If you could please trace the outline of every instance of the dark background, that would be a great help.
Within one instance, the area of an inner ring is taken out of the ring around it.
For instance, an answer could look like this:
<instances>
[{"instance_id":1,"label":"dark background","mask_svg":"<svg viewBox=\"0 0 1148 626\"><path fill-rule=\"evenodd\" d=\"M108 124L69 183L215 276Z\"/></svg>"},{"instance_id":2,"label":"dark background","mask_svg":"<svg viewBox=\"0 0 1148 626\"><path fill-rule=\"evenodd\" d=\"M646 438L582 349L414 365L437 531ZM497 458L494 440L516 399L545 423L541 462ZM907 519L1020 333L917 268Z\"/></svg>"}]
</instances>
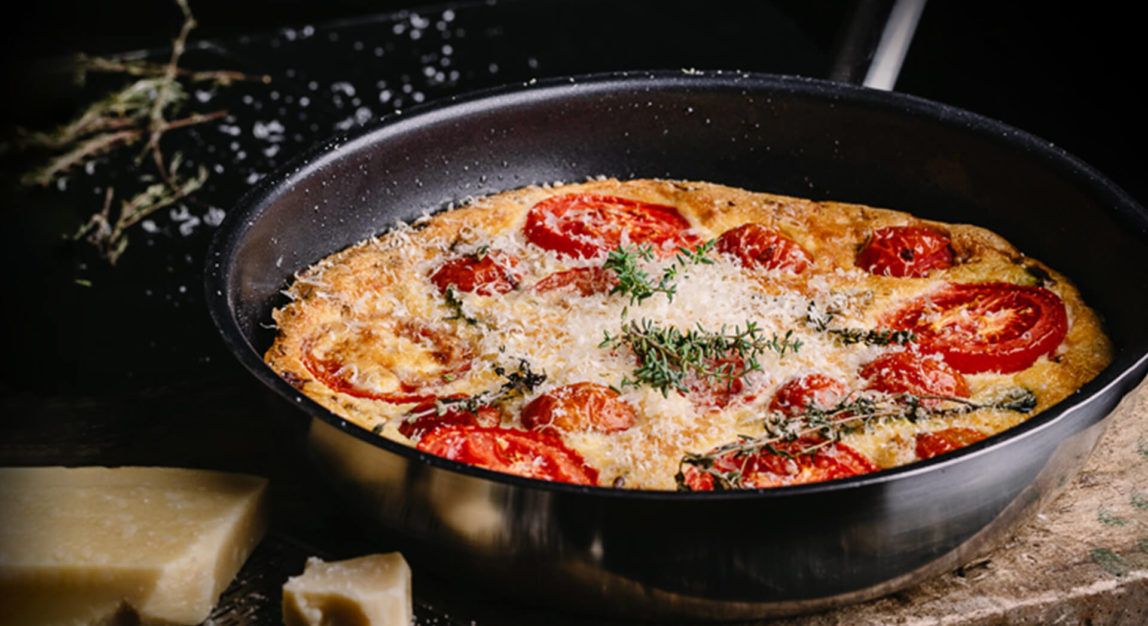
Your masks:
<instances>
[{"instance_id":1,"label":"dark background","mask_svg":"<svg viewBox=\"0 0 1148 626\"><path fill-rule=\"evenodd\" d=\"M251 184L315 142L402 107L498 84L563 75L629 69L730 69L826 77L856 2L809 0L762 2L683 1L515 0L418 6L392 0L190 0L199 24L191 39L210 44L189 50L185 65L205 69L233 69L273 76L269 85L247 83L205 92L196 110L229 109L227 121L173 134L168 147L212 168L208 186L178 210L157 212L152 232L133 230L127 252L116 267L109 267L89 246L68 237L95 210L109 185L123 190L135 165L131 154L110 156L49 189L28 189L15 184L34 156L0 149L0 252L5 271L0 347L0 464L151 463L242 470L273 476L279 536L328 543L337 503L317 514L297 494L315 486L292 452L291 426L274 420L263 391L224 349L208 317L201 293L203 257L214 229L208 216L225 212ZM1070 12L1043 2L993 2L986 0L930 0L895 90L966 108L1041 136L1088 162L1142 203L1148 202L1144 144L1148 136L1141 83L1147 58L1138 10L1109 3L1073 4ZM14 137L17 127L44 129L64 122L111 86L105 78L77 88L64 62L74 53L111 54L151 49L159 62L182 20L173 3L164 0L41 0L8 6L3 51L0 141ZM349 532L344 546L327 543L308 552L358 551ZM282 566L289 574L301 561Z\"/></svg>"},{"instance_id":2,"label":"dark background","mask_svg":"<svg viewBox=\"0 0 1148 626\"><path fill-rule=\"evenodd\" d=\"M896 90L960 106L1018 126L1057 143L1086 159L1141 199L1146 189L1139 173L1144 162L1138 140L1145 138L1142 86L1148 54L1144 50L1142 18L1137 7L1123 3L998 2L990 0L931 0L927 6ZM701 69L727 68L788 73L814 69L805 49L781 55L769 45L776 32L773 24L753 22L757 4L771 4L795 23L813 46L830 55L840 26L854 3L843 0L784 0L773 2L683 1L647 2L633 0L610 3L588 2L578 18L614 24L617 36L634 35L643 49L636 50L627 45L609 46L609 58L580 60L595 69L628 69L689 65ZM105 2L47 0L16 3L8 9L8 32L2 44L9 81L27 62L75 52L108 53L165 46L181 21L173 5L162 0L113 0ZM196 38L224 39L286 26L319 23L421 6L397 0L191 0L199 22ZM16 119L42 119L68 111L66 102L40 100L22 109ZM7 91L5 101L23 105L44 86L28 83ZM541 36L552 37L569 27L544 16L535 26ZM514 0L488 3L500 10L515 4L547 5L547 0ZM697 22L725 21L724 27L690 35ZM606 52L587 41L586 57ZM547 75L560 68L540 68L539 75Z\"/></svg>"}]
</instances>

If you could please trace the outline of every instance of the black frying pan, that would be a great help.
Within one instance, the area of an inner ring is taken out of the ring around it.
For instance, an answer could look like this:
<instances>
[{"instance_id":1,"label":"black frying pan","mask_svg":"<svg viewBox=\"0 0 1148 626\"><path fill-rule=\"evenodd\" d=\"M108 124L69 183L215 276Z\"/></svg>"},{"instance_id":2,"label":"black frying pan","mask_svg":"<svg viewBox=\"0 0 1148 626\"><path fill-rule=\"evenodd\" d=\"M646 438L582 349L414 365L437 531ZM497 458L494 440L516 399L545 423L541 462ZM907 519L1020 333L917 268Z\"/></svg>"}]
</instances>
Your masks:
<instances>
[{"instance_id":1,"label":"black frying pan","mask_svg":"<svg viewBox=\"0 0 1148 626\"><path fill-rule=\"evenodd\" d=\"M405 536L404 552L420 563L534 600L615 615L737 618L802 612L875 597L955 567L998 542L1065 484L1086 458L1103 429L1103 418L1148 370L1148 278L1143 272L1113 272L1115 266L1148 268L1148 213L1097 172L1046 142L990 119L916 98L822 81L763 75L668 72L594 76L504 88L390 116L371 128L317 147L251 191L223 224L208 255L207 290L210 309L227 344L254 375L311 417L308 444L320 468L367 519ZM931 219L984 225L1071 277L1102 316L1118 351L1114 364L1070 398L1017 428L937 459L839 481L758 491L703 493L643 492L556 484L499 474L426 455L347 423L300 394L263 364L261 355L270 343L269 313L293 274L331 253L419 214L471 196L537 183L573 181L596 175L706 180L756 190L890 207Z\"/></svg>"}]
</instances>

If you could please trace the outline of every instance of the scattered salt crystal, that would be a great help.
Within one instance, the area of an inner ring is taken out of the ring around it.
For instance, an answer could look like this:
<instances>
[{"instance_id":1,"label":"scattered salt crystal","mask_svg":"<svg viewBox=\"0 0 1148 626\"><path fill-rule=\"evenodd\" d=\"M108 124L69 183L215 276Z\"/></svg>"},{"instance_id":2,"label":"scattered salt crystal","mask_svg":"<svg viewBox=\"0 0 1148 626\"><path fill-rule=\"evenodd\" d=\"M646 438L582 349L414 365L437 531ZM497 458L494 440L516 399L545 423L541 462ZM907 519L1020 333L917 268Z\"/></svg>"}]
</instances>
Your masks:
<instances>
[{"instance_id":1,"label":"scattered salt crystal","mask_svg":"<svg viewBox=\"0 0 1148 626\"><path fill-rule=\"evenodd\" d=\"M189 236L194 233L195 230L201 222L200 218L192 215L190 218L180 223L178 227L179 231L182 236Z\"/></svg>"},{"instance_id":2,"label":"scattered salt crystal","mask_svg":"<svg viewBox=\"0 0 1148 626\"><path fill-rule=\"evenodd\" d=\"M281 122L274 120L263 122L258 120L253 124L252 132L255 138L275 142L282 141L285 129Z\"/></svg>"},{"instance_id":3,"label":"scattered salt crystal","mask_svg":"<svg viewBox=\"0 0 1148 626\"><path fill-rule=\"evenodd\" d=\"M208 208L207 212L203 218L204 223L212 227L219 226L222 222L226 214L225 210L213 206Z\"/></svg>"},{"instance_id":4,"label":"scattered salt crystal","mask_svg":"<svg viewBox=\"0 0 1148 626\"><path fill-rule=\"evenodd\" d=\"M338 81L330 85L330 91L337 93L341 93L349 97L355 96L356 92L355 88L351 83L344 81Z\"/></svg>"}]
</instances>

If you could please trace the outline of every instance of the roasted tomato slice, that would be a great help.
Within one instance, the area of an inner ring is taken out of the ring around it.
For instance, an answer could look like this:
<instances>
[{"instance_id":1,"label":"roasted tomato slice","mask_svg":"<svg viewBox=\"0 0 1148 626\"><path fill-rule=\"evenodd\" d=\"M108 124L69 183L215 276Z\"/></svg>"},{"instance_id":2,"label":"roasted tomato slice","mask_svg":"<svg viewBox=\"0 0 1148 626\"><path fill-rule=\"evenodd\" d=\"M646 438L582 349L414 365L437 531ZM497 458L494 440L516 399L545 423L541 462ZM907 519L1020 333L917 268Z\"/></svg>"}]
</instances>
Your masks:
<instances>
[{"instance_id":1,"label":"roasted tomato slice","mask_svg":"<svg viewBox=\"0 0 1148 626\"><path fill-rule=\"evenodd\" d=\"M423 437L416 446L421 450L456 461L498 471L536 479L587 485L597 485L598 471L587 464L579 454L569 448L557 437L545 433L497 427L487 427L468 425L455 425L437 428Z\"/></svg>"},{"instance_id":2,"label":"roasted tomato slice","mask_svg":"<svg viewBox=\"0 0 1148 626\"><path fill-rule=\"evenodd\" d=\"M895 226L878 229L874 232L856 258L855 265L873 274L897 277L923 277L933 270L953 267L954 257L949 236L922 226Z\"/></svg>"},{"instance_id":3,"label":"roasted tomato slice","mask_svg":"<svg viewBox=\"0 0 1148 626\"><path fill-rule=\"evenodd\" d=\"M929 458L961 448L986 438L987 434L975 429L960 427L954 427L932 432L917 434L915 448L917 457L921 459Z\"/></svg>"},{"instance_id":4,"label":"roasted tomato slice","mask_svg":"<svg viewBox=\"0 0 1148 626\"><path fill-rule=\"evenodd\" d=\"M870 460L841 442L826 443L810 436L790 442L779 442L772 447L776 452L766 449L750 454L730 452L715 459L713 470L731 476L740 476L741 486L745 488L762 488L818 482L869 473L879 469ZM693 491L715 490L714 476L692 465L686 467L683 472L686 485ZM818 446L811 454L802 452Z\"/></svg>"},{"instance_id":5,"label":"roasted tomato slice","mask_svg":"<svg viewBox=\"0 0 1148 626\"><path fill-rule=\"evenodd\" d=\"M1058 296L1045 288L1021 286L1008 283L977 283L973 284L952 284L909 303L888 317L886 323L889 328L914 331L922 349L939 353L954 368L964 373L993 372L1010 373L1029 368L1040 356L1054 353L1066 335L1068 325L1065 306Z\"/></svg>"},{"instance_id":6,"label":"roasted tomato slice","mask_svg":"<svg viewBox=\"0 0 1148 626\"><path fill-rule=\"evenodd\" d=\"M451 259L442 264L431 274L430 279L442 293L450 287L462 292L474 292L480 295L492 295L506 293L514 289L520 281L521 277L515 269L519 262L515 256L499 251L491 251L481 255L470 255Z\"/></svg>"},{"instance_id":7,"label":"roasted tomato slice","mask_svg":"<svg viewBox=\"0 0 1148 626\"><path fill-rule=\"evenodd\" d=\"M617 275L613 271L598 267L583 267L553 273L545 277L534 286L534 290L541 292L564 290L573 291L584 297L599 294L608 294L618 283Z\"/></svg>"},{"instance_id":8,"label":"roasted tomato slice","mask_svg":"<svg viewBox=\"0 0 1148 626\"><path fill-rule=\"evenodd\" d=\"M334 391L352 396L394 403L412 403L433 400L439 395L437 391L447 380L469 370L472 356L466 344L457 337L422 326L401 324L389 330L347 326L336 332L322 332L303 346L303 364L315 379Z\"/></svg>"},{"instance_id":9,"label":"roasted tomato slice","mask_svg":"<svg viewBox=\"0 0 1148 626\"><path fill-rule=\"evenodd\" d=\"M634 424L635 413L632 407L618 397L618 393L603 385L587 382L580 382L555 389L537 397L524 407L521 416L522 424L527 428L538 431L588 431L613 432L627 429Z\"/></svg>"},{"instance_id":10,"label":"roasted tomato slice","mask_svg":"<svg viewBox=\"0 0 1148 626\"><path fill-rule=\"evenodd\" d=\"M489 427L498 425L500 421L500 412L496 407L488 406L479 407L477 412L466 411L449 403L443 404L439 401L425 401L412 408L403 418L402 422L398 428L399 432L411 439L418 440L427 433L444 426L465 425L484 426Z\"/></svg>"},{"instance_id":11,"label":"roasted tomato slice","mask_svg":"<svg viewBox=\"0 0 1148 626\"><path fill-rule=\"evenodd\" d=\"M865 388L892 394L910 394L918 396L934 396L967 397L969 393L969 387L963 376L940 359L921 355L912 351L887 352L861 367L860 375L868 381Z\"/></svg>"},{"instance_id":12,"label":"roasted tomato slice","mask_svg":"<svg viewBox=\"0 0 1148 626\"><path fill-rule=\"evenodd\" d=\"M746 267L770 270L780 270L795 273L802 273L812 261L812 256L796 242L772 228L756 223L747 223L722 233L717 240L715 247L717 251L735 257Z\"/></svg>"},{"instance_id":13,"label":"roasted tomato slice","mask_svg":"<svg viewBox=\"0 0 1148 626\"><path fill-rule=\"evenodd\" d=\"M626 238L631 244L648 244L654 246L656 252L663 256L675 253L680 245L687 247L696 243L697 238L689 232L690 224L675 207L638 201L625 198L588 194L567 194L549 198L538 203L528 211L524 232L527 240L542 248L571 256L591 258L617 247Z\"/></svg>"},{"instance_id":14,"label":"roasted tomato slice","mask_svg":"<svg viewBox=\"0 0 1148 626\"><path fill-rule=\"evenodd\" d=\"M707 360L707 366L712 370L723 374L714 380L704 376L690 375L683 381L690 391L687 395L694 405L704 409L724 408L740 397L745 391L744 377L746 370L744 358L735 353L729 353L724 358Z\"/></svg>"},{"instance_id":15,"label":"roasted tomato slice","mask_svg":"<svg viewBox=\"0 0 1148 626\"><path fill-rule=\"evenodd\" d=\"M835 406L846 393L846 385L838 379L819 373L811 373L787 380L778 388L769 406L770 410L793 418L806 412L811 408L824 410Z\"/></svg>"}]
</instances>

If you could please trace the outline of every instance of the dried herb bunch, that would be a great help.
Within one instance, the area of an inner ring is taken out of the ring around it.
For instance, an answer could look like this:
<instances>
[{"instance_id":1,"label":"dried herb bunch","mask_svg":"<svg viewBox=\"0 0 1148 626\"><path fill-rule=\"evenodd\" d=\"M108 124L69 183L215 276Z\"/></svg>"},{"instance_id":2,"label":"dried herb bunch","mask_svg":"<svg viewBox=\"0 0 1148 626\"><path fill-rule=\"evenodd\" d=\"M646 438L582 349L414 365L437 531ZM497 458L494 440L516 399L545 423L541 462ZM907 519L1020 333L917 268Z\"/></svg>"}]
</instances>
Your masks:
<instances>
[{"instance_id":1,"label":"dried herb bunch","mask_svg":"<svg viewBox=\"0 0 1148 626\"><path fill-rule=\"evenodd\" d=\"M684 472L686 465L712 477L715 490L744 488L739 470L724 471L717 466L718 460L731 455L735 458L751 456L762 452L789 457L815 454L819 450L841 440L843 436L883 421L904 420L915 423L928 417L962 414L984 409L1003 410L1027 413L1035 409L1038 400L1033 392L1021 386L1008 391L996 400L988 403L978 403L962 398L947 396L863 392L847 396L832 407L822 408L807 406L802 413L792 416L769 413L763 422L764 433L759 437L741 436L738 440L703 453L688 452L679 460L679 470L675 477L679 490L689 490ZM795 449L777 447L781 442L810 442Z\"/></svg>"},{"instance_id":2,"label":"dried herb bunch","mask_svg":"<svg viewBox=\"0 0 1148 626\"><path fill-rule=\"evenodd\" d=\"M113 151L143 142L143 147L135 160L139 184L114 208L115 189L108 187L101 210L93 214L73 235L74 239L84 239L93 244L111 265L117 262L128 244L127 230L155 211L184 199L202 187L207 176L207 168L200 167L192 174L181 173L182 157L177 153L168 159L161 148L161 139L169 132L218 119L226 115L224 110L202 113L186 113L182 110L188 99L186 84L203 83L226 85L238 80L269 81L265 76L254 77L231 71L190 71L179 67L190 32L197 26L187 0L174 0L183 16L182 27L172 43L171 54L166 64L79 55L75 61L77 80L83 83L91 72L123 74L129 81L120 89L87 106L75 119L48 132L19 130L12 147L46 153L47 158L22 176L21 183L30 186L48 186L71 171ZM144 168L144 162L151 162L152 168Z\"/></svg>"}]
</instances>

